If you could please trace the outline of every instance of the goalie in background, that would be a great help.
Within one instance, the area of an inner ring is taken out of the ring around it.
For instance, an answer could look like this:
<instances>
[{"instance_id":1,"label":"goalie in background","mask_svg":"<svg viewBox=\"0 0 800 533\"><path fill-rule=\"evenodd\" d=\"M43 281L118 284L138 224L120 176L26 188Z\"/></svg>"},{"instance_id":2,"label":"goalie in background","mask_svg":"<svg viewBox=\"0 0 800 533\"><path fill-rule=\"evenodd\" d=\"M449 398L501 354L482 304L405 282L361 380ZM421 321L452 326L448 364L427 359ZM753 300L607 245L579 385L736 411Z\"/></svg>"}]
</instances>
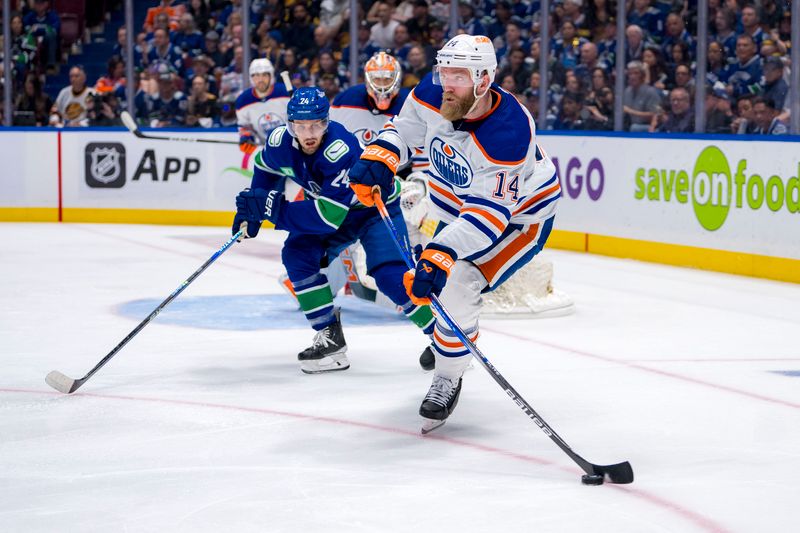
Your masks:
<instances>
[{"instance_id":1,"label":"goalie in background","mask_svg":"<svg viewBox=\"0 0 800 533\"><path fill-rule=\"evenodd\" d=\"M286 111L289 95L285 86L281 82L275 83L274 67L269 59L257 58L250 63L249 72L252 88L245 89L237 98L235 104L237 123L239 130L239 147L242 152L249 155L253 154L265 141L267 131L286 123Z\"/></svg>"},{"instance_id":2,"label":"goalie in background","mask_svg":"<svg viewBox=\"0 0 800 533\"><path fill-rule=\"evenodd\" d=\"M282 260L301 308L316 334L312 346L297 355L304 373L317 373L348 369L350 364L346 356L347 348L338 311L333 304L333 296L327 277L321 270L324 263L357 240L363 245L369 275L374 278L379 288L428 336L432 331L434 320L429 306L413 304L404 290L402 282L406 267L402 257L392 241L388 239L377 209L360 205L349 185L348 172L361 155L361 147L356 138L337 122L329 122L329 103L322 90L313 87L296 89L287 105L288 124L270 131L264 148L256 154L254 174L250 188L241 192L236 199L237 211L233 225L233 234L245 226L247 238L256 237L263 220L270 220L277 230L289 231L282 250ZM393 191L387 198L387 210L400 228L402 220L398 199L400 192L399 180L393 179ZM284 196L286 177L295 182L305 191L305 200L290 202Z\"/></svg>"},{"instance_id":3,"label":"goalie in background","mask_svg":"<svg viewBox=\"0 0 800 533\"><path fill-rule=\"evenodd\" d=\"M477 340L482 294L496 289L541 251L550 234L561 189L554 165L536 142L534 118L512 95L493 83L497 65L494 47L487 37L461 34L449 40L439 52L432 76L426 77L414 89L400 112L366 150L350 172L351 187L364 205L372 205L372 187L379 186L384 197L392 190L396 168L409 160L413 147L424 146L430 161L429 177L430 199L440 224L431 242L420 253L415 272L406 274L406 288L413 302L420 304L430 302L430 295L437 295L470 340ZM419 408L425 433L441 426L456 407L462 386L462 375L470 360L470 352L445 322L437 320L434 332L435 369L432 383Z\"/></svg>"}]
</instances>

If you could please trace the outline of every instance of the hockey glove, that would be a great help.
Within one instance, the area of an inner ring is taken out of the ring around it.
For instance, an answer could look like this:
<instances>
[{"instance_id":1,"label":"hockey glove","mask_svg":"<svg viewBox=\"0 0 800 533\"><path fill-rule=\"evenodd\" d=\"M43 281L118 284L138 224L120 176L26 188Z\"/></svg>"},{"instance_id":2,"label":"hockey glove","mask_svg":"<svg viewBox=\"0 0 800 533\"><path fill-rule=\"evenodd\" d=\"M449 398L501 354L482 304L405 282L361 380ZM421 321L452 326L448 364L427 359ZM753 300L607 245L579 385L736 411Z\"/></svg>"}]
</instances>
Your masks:
<instances>
[{"instance_id":1,"label":"hockey glove","mask_svg":"<svg viewBox=\"0 0 800 533\"><path fill-rule=\"evenodd\" d=\"M431 243L422 251L414 272L409 271L404 274L403 283L412 302L417 305L431 305L430 294L439 296L455 263L456 255L453 250L444 246Z\"/></svg>"},{"instance_id":2,"label":"hockey glove","mask_svg":"<svg viewBox=\"0 0 800 533\"><path fill-rule=\"evenodd\" d=\"M260 229L261 223L265 219L275 224L278 218L283 199L281 191L277 189L269 190L256 188L243 190L236 198L237 211L232 230L234 234L238 232L243 222L247 223L245 238L254 238Z\"/></svg>"},{"instance_id":3,"label":"hockey glove","mask_svg":"<svg viewBox=\"0 0 800 533\"><path fill-rule=\"evenodd\" d=\"M353 165L348 174L350 185L360 202L367 206L373 206L372 188L377 185L381 190L382 196L385 200L394 191L394 177L400 162L400 157L394 145L382 140L378 140L366 147L359 160Z\"/></svg>"},{"instance_id":4,"label":"hockey glove","mask_svg":"<svg viewBox=\"0 0 800 533\"><path fill-rule=\"evenodd\" d=\"M246 154L253 154L257 150L258 146L253 136L251 135L241 135L239 141L239 147L240 151Z\"/></svg>"}]
</instances>

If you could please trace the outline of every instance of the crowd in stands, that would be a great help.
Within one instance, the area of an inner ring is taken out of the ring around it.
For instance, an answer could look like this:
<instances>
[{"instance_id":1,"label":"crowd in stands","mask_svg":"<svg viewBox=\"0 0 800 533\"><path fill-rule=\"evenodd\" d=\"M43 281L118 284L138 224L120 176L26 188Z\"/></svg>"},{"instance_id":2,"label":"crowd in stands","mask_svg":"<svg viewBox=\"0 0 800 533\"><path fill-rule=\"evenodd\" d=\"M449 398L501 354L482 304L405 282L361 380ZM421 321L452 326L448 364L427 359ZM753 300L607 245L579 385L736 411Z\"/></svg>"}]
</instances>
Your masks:
<instances>
[{"instance_id":1,"label":"crowd in stands","mask_svg":"<svg viewBox=\"0 0 800 533\"><path fill-rule=\"evenodd\" d=\"M250 29L243 28L241 0L162 1L154 2L134 40L136 86L135 117L142 125L160 127L195 127L232 126L236 121L233 105L247 74L242 45L243 31L250 31L250 58L267 57L273 62L276 72L288 71L293 86L319 85L331 99L350 84L349 0L251 0ZM706 133L781 134L788 133L791 13L788 0L709 0L707 76L703 81L696 78L697 3L686 0L628 0L625 37L624 129L637 132L691 132L695 131L694 95L701 90L706 104ZM611 130L614 126L616 43L615 0L551 0L548 85L543 89L539 73L541 12L539 0L481 0L458 3L459 32L487 35L495 44L499 64L496 81L531 111L540 129L577 130ZM88 80L80 65L70 68L70 83L53 99L42 91L43 79L64 59L59 46L59 18L48 0L19 0L11 18L14 106L39 125L118 125L120 111L126 108L125 80L126 29L119 27L116 44L109 48L108 73L96 80ZM359 66L380 49L392 53L404 67L403 87L412 87L431 70L436 51L448 40L450 19L450 2L422 0L362 0L355 45ZM547 115L539 117L539 98L547 98Z\"/></svg>"}]
</instances>

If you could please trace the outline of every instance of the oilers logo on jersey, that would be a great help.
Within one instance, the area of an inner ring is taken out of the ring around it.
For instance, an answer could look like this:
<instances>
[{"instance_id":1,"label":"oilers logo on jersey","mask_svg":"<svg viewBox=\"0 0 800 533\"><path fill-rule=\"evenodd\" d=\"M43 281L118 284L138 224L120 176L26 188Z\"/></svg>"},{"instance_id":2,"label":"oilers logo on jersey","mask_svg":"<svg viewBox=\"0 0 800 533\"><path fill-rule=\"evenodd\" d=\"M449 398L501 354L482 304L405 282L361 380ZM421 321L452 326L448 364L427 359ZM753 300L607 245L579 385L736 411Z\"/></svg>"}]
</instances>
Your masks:
<instances>
[{"instance_id":1,"label":"oilers logo on jersey","mask_svg":"<svg viewBox=\"0 0 800 533\"><path fill-rule=\"evenodd\" d=\"M439 137L434 137L431 141L429 148L429 157L432 164L438 175L445 180L455 186L463 188L468 187L473 178L473 171L464 155L457 151L450 145L446 143Z\"/></svg>"},{"instance_id":2,"label":"oilers logo on jersey","mask_svg":"<svg viewBox=\"0 0 800 533\"><path fill-rule=\"evenodd\" d=\"M360 128L352 132L356 137L362 145L366 146L368 144L372 143L377 137L377 132L369 128Z\"/></svg>"},{"instance_id":3,"label":"oilers logo on jersey","mask_svg":"<svg viewBox=\"0 0 800 533\"><path fill-rule=\"evenodd\" d=\"M259 116L257 120L257 125L258 129L261 133L261 137L265 137L267 132L285 123L284 119L276 114L267 112Z\"/></svg>"}]
</instances>

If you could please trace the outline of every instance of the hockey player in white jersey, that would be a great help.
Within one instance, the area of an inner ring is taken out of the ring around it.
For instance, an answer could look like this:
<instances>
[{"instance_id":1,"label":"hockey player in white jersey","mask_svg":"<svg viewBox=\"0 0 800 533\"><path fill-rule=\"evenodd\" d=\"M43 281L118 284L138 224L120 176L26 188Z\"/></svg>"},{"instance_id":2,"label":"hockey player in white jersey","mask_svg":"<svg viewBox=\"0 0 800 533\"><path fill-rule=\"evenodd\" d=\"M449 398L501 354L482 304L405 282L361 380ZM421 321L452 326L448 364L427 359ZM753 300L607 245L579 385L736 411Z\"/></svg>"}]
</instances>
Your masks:
<instances>
[{"instance_id":1,"label":"hockey player in white jersey","mask_svg":"<svg viewBox=\"0 0 800 533\"><path fill-rule=\"evenodd\" d=\"M274 68L270 60L265 58L257 58L252 61L249 67L249 74L252 87L244 90L236 99L235 106L240 138L239 143L240 150L248 155L254 153L259 146L264 144L267 131L286 123L286 112L289 96L287 89L281 82L276 83Z\"/></svg>"},{"instance_id":2,"label":"hockey player in white jersey","mask_svg":"<svg viewBox=\"0 0 800 533\"><path fill-rule=\"evenodd\" d=\"M438 52L434 72L415 87L400 112L380 133L377 140L368 146L349 174L353 189L363 204L372 205L371 189L377 184L386 196L397 166L407 163L412 154L411 147L424 146L430 158L430 198L441 224L432 240L421 253L414 272L407 273L406 286L413 302L428 302L431 294L437 295L470 340L477 339L482 293L494 290L542 249L552 228L557 202L561 194L554 164L536 144L534 119L511 95L492 82L497 66L494 47L486 36L457 35ZM437 320L434 332L435 370L432 384L420 407L424 433L442 425L456 406L462 386L462 376L470 358L469 352L445 323Z\"/></svg>"}]
</instances>

